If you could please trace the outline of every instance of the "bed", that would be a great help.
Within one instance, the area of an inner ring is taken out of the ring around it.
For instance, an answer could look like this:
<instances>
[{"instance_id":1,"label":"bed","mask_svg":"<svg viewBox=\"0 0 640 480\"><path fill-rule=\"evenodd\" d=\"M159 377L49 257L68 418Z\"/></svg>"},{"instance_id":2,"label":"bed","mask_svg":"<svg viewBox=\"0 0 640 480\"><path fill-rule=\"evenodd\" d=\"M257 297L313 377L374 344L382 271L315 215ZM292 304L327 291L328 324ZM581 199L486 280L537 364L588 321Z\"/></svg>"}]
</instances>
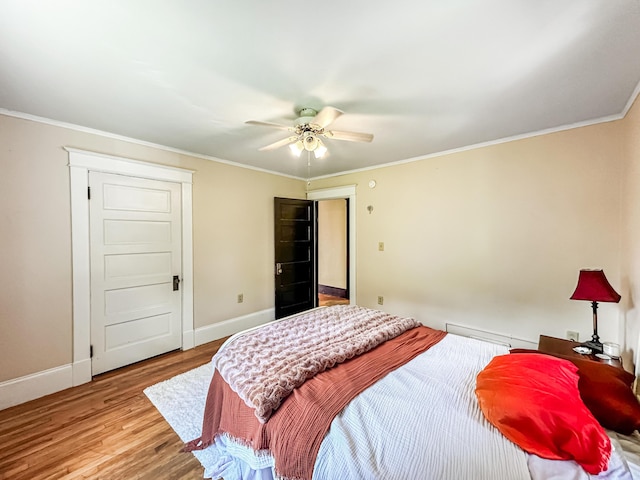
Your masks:
<instances>
[{"instance_id":1,"label":"bed","mask_svg":"<svg viewBox=\"0 0 640 480\"><path fill-rule=\"evenodd\" d=\"M340 305L320 308L236 334L226 341L212 360L213 375L205 409L202 437L186 444L186 450L206 449L205 478L232 480L303 479L472 479L476 480L561 479L631 479L639 449L633 435L624 435L602 428L582 402L577 389L579 369L566 360L524 351L510 353L508 347L434 330L408 319L361 307ZM530 388L536 382L551 393L531 403ZM519 387L522 395L506 404L518 411L504 415L504 403ZM513 361L536 371L520 370L514 375ZM548 417L557 404L562 414Z\"/></svg>"}]
</instances>

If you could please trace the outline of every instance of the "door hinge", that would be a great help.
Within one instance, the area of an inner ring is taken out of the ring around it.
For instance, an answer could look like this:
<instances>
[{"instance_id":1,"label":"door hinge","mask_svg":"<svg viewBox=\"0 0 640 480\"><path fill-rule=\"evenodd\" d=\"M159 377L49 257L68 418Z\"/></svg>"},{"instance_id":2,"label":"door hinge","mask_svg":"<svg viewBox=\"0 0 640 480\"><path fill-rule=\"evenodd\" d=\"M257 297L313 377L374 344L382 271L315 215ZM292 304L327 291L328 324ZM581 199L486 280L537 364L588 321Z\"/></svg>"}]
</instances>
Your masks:
<instances>
[{"instance_id":1,"label":"door hinge","mask_svg":"<svg viewBox=\"0 0 640 480\"><path fill-rule=\"evenodd\" d=\"M90 358L93 358L93 345L90 345Z\"/></svg>"},{"instance_id":2,"label":"door hinge","mask_svg":"<svg viewBox=\"0 0 640 480\"><path fill-rule=\"evenodd\" d=\"M87 191L88 198L90 201L91 197L91 188L89 185Z\"/></svg>"}]
</instances>

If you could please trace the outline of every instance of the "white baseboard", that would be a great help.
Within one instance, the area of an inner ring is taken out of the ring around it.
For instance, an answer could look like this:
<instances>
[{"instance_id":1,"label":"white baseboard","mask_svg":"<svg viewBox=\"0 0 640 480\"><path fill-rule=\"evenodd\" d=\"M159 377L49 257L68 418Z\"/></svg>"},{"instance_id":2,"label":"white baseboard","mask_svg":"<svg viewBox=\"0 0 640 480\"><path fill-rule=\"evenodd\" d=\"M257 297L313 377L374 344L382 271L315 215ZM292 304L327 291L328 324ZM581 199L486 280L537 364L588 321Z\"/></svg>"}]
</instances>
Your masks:
<instances>
[{"instance_id":1,"label":"white baseboard","mask_svg":"<svg viewBox=\"0 0 640 480\"><path fill-rule=\"evenodd\" d=\"M187 331L183 331L182 336L182 350L188 350L194 348L195 344L194 343L194 330L189 330Z\"/></svg>"},{"instance_id":2,"label":"white baseboard","mask_svg":"<svg viewBox=\"0 0 640 480\"><path fill-rule=\"evenodd\" d=\"M53 368L0 383L0 410L24 403L59 391L91 381L91 359L86 359L75 363ZM183 349L189 349L233 334L271 321L275 318L275 309L268 309L200 328L193 331L183 332Z\"/></svg>"},{"instance_id":3,"label":"white baseboard","mask_svg":"<svg viewBox=\"0 0 640 480\"><path fill-rule=\"evenodd\" d=\"M53 393L63 390L72 386L73 377L72 366L69 364L17 378L0 383L0 410L8 408Z\"/></svg>"},{"instance_id":4,"label":"white baseboard","mask_svg":"<svg viewBox=\"0 0 640 480\"><path fill-rule=\"evenodd\" d=\"M255 327L271 321L275 319L275 309L268 309L261 311L234 318L196 329L195 332L195 345L197 346L237 333L246 329Z\"/></svg>"},{"instance_id":5,"label":"white baseboard","mask_svg":"<svg viewBox=\"0 0 640 480\"><path fill-rule=\"evenodd\" d=\"M72 372L73 386L77 386L86 383L90 382L92 379L92 365L90 357L82 360L77 361L72 364Z\"/></svg>"}]
</instances>

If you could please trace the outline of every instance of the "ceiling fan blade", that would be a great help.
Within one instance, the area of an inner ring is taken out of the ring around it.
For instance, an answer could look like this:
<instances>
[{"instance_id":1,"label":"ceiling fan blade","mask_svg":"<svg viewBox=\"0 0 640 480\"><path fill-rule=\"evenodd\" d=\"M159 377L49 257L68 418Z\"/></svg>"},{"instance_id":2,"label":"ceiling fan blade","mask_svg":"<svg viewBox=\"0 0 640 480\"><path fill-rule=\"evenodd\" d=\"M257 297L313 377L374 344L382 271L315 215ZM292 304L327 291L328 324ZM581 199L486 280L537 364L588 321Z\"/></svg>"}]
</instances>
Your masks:
<instances>
[{"instance_id":1,"label":"ceiling fan blade","mask_svg":"<svg viewBox=\"0 0 640 480\"><path fill-rule=\"evenodd\" d=\"M313 124L318 125L323 129L329 125L345 112L333 107L327 106L321 109L314 118L309 123Z\"/></svg>"},{"instance_id":2,"label":"ceiling fan blade","mask_svg":"<svg viewBox=\"0 0 640 480\"><path fill-rule=\"evenodd\" d=\"M374 138L373 134L363 133L358 132L338 131L332 130L334 131L325 131L324 134L327 138L331 138L339 140L343 140L357 142L371 142Z\"/></svg>"},{"instance_id":3,"label":"ceiling fan blade","mask_svg":"<svg viewBox=\"0 0 640 480\"><path fill-rule=\"evenodd\" d=\"M259 151L267 151L276 149L288 144L292 143L298 140L298 136L290 136L290 137L283 139L263 147L259 148Z\"/></svg>"},{"instance_id":4,"label":"ceiling fan blade","mask_svg":"<svg viewBox=\"0 0 640 480\"><path fill-rule=\"evenodd\" d=\"M291 127L274 123L250 120L245 122L246 124L253 125L270 127L279 129L284 130L293 131L295 130Z\"/></svg>"}]
</instances>

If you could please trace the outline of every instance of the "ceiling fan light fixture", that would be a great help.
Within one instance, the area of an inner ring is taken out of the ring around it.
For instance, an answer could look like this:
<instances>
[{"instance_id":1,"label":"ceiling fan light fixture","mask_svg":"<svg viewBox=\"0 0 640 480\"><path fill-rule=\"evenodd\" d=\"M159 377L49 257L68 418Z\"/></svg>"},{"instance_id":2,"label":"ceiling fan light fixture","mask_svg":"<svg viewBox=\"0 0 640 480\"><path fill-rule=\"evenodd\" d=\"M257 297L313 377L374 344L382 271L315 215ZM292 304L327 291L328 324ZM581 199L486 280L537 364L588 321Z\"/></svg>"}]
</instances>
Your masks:
<instances>
[{"instance_id":1,"label":"ceiling fan light fixture","mask_svg":"<svg viewBox=\"0 0 640 480\"><path fill-rule=\"evenodd\" d=\"M321 140L318 139L318 145L314 151L315 158L317 159L321 158L325 155L327 151L327 147L323 144Z\"/></svg>"},{"instance_id":2,"label":"ceiling fan light fixture","mask_svg":"<svg viewBox=\"0 0 640 480\"><path fill-rule=\"evenodd\" d=\"M289 145L289 147L291 151L295 156L300 157L300 156L302 152L305 148L303 143L302 140L297 140L296 142Z\"/></svg>"},{"instance_id":3,"label":"ceiling fan light fixture","mask_svg":"<svg viewBox=\"0 0 640 480\"><path fill-rule=\"evenodd\" d=\"M318 146L319 139L311 132L305 132L303 136L304 149L308 151L314 151Z\"/></svg>"}]
</instances>

